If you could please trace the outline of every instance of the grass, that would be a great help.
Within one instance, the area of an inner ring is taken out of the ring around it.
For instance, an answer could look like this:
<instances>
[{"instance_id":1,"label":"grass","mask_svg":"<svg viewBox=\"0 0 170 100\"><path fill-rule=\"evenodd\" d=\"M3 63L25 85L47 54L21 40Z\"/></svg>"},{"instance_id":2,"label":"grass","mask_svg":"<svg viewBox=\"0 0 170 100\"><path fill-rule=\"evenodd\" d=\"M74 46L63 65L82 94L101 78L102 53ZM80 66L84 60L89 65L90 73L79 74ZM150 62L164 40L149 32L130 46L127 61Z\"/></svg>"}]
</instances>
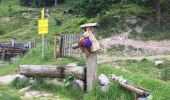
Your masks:
<instances>
[{"instance_id":1,"label":"grass","mask_svg":"<svg viewBox=\"0 0 170 100\"><path fill-rule=\"evenodd\" d=\"M0 99L3 100L20 100L20 98L16 91L16 89L15 89L10 86L0 85Z\"/></svg>"},{"instance_id":2,"label":"grass","mask_svg":"<svg viewBox=\"0 0 170 100\"><path fill-rule=\"evenodd\" d=\"M150 66L152 62L138 62L134 64L131 62L126 62L127 67L127 69L130 65L131 67L128 72L123 71L120 69L115 68L115 66L109 63L105 64L102 64L99 68L99 73L103 73L107 75L109 75L113 73L119 76L123 76L128 80L133 83L137 85L147 89L150 90L152 97L153 95L153 100L168 100L170 97L169 95L170 91L170 83L168 82L161 81L160 79L157 79L157 77L152 77L156 74L154 74L155 71L153 70L156 70L151 67L153 66ZM135 64L142 65L138 67L138 69L140 69L141 66L144 67L146 67L146 66L143 65L147 65L148 68L147 69L147 70L151 70L153 71L149 72L153 74L153 76L151 76L147 73L142 73L142 71L141 70L135 70L135 66L136 68Z\"/></svg>"}]
</instances>

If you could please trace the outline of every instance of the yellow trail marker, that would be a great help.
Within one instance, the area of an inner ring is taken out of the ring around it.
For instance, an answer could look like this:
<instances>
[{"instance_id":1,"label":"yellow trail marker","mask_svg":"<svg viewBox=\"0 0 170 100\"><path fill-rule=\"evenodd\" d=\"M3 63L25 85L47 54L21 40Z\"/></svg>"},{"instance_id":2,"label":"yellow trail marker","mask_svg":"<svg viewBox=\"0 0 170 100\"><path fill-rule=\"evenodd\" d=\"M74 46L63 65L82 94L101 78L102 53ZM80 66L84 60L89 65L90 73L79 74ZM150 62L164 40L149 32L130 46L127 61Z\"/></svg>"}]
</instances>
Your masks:
<instances>
[{"instance_id":1,"label":"yellow trail marker","mask_svg":"<svg viewBox=\"0 0 170 100\"><path fill-rule=\"evenodd\" d=\"M44 34L47 34L48 32L48 19L44 19L44 7L41 11L41 20L38 20L38 34L41 34L42 36L42 60L44 57Z\"/></svg>"},{"instance_id":2,"label":"yellow trail marker","mask_svg":"<svg viewBox=\"0 0 170 100\"><path fill-rule=\"evenodd\" d=\"M47 34L48 32L48 19L42 19L44 20L39 20L38 23L38 34Z\"/></svg>"}]
</instances>

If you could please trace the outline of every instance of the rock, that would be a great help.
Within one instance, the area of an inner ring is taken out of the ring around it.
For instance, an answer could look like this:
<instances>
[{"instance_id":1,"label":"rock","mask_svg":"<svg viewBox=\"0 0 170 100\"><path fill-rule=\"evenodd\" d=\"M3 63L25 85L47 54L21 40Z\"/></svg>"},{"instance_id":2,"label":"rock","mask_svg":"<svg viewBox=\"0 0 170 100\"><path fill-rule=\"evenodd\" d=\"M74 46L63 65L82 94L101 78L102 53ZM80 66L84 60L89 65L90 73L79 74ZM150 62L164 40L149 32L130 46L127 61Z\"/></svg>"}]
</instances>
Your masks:
<instances>
[{"instance_id":1,"label":"rock","mask_svg":"<svg viewBox=\"0 0 170 100\"><path fill-rule=\"evenodd\" d=\"M155 66L159 66L164 64L164 62L162 61L155 61Z\"/></svg>"},{"instance_id":2,"label":"rock","mask_svg":"<svg viewBox=\"0 0 170 100\"><path fill-rule=\"evenodd\" d=\"M38 81L37 80L32 78L33 77L30 77L29 84L32 85L38 83Z\"/></svg>"},{"instance_id":3,"label":"rock","mask_svg":"<svg viewBox=\"0 0 170 100\"><path fill-rule=\"evenodd\" d=\"M9 59L13 62L17 61L18 58L11 58Z\"/></svg>"},{"instance_id":4,"label":"rock","mask_svg":"<svg viewBox=\"0 0 170 100\"><path fill-rule=\"evenodd\" d=\"M19 75L14 79L18 82L20 82L24 80L29 80L29 78L23 75Z\"/></svg>"},{"instance_id":5,"label":"rock","mask_svg":"<svg viewBox=\"0 0 170 100\"><path fill-rule=\"evenodd\" d=\"M106 75L105 74L101 74L98 78L100 84L104 86L104 85L108 85L110 82Z\"/></svg>"},{"instance_id":6,"label":"rock","mask_svg":"<svg viewBox=\"0 0 170 100\"><path fill-rule=\"evenodd\" d=\"M54 78L43 78L43 81L48 84L60 85L64 85L64 83L62 79Z\"/></svg>"},{"instance_id":7,"label":"rock","mask_svg":"<svg viewBox=\"0 0 170 100\"><path fill-rule=\"evenodd\" d=\"M31 86L30 86L23 88L19 90L19 93L24 93L30 90L31 88Z\"/></svg>"},{"instance_id":8,"label":"rock","mask_svg":"<svg viewBox=\"0 0 170 100\"><path fill-rule=\"evenodd\" d=\"M14 74L16 75L10 75L0 76L0 84L9 84L19 76L19 74Z\"/></svg>"},{"instance_id":9,"label":"rock","mask_svg":"<svg viewBox=\"0 0 170 100\"><path fill-rule=\"evenodd\" d=\"M109 85L105 85L107 86L101 86L101 91L106 92L108 91L109 87Z\"/></svg>"},{"instance_id":10,"label":"rock","mask_svg":"<svg viewBox=\"0 0 170 100\"><path fill-rule=\"evenodd\" d=\"M72 87L75 89L79 89L84 90L84 82L81 80L74 80L72 83Z\"/></svg>"},{"instance_id":11,"label":"rock","mask_svg":"<svg viewBox=\"0 0 170 100\"><path fill-rule=\"evenodd\" d=\"M64 10L64 14L69 14L73 13L73 10L70 8L68 8Z\"/></svg>"},{"instance_id":12,"label":"rock","mask_svg":"<svg viewBox=\"0 0 170 100\"><path fill-rule=\"evenodd\" d=\"M39 97L41 94L39 91L33 90L32 91L26 92L24 96L26 98L30 98L28 99L35 97Z\"/></svg>"},{"instance_id":13,"label":"rock","mask_svg":"<svg viewBox=\"0 0 170 100\"><path fill-rule=\"evenodd\" d=\"M143 29L143 27L138 25L137 25L135 29L137 33L142 33Z\"/></svg>"}]
</instances>

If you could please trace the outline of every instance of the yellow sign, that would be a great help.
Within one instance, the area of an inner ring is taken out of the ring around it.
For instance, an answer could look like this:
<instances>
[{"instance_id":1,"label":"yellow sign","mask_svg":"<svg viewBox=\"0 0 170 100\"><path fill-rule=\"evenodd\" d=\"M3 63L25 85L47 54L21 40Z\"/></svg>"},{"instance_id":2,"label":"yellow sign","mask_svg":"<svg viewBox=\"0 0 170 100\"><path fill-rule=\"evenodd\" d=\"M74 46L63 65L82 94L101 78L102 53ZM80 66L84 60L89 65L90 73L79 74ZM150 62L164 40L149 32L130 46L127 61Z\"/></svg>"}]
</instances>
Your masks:
<instances>
[{"instance_id":1,"label":"yellow sign","mask_svg":"<svg viewBox=\"0 0 170 100\"><path fill-rule=\"evenodd\" d=\"M48 19L41 19L43 20L39 20L38 23L38 34L47 34L48 32Z\"/></svg>"}]
</instances>

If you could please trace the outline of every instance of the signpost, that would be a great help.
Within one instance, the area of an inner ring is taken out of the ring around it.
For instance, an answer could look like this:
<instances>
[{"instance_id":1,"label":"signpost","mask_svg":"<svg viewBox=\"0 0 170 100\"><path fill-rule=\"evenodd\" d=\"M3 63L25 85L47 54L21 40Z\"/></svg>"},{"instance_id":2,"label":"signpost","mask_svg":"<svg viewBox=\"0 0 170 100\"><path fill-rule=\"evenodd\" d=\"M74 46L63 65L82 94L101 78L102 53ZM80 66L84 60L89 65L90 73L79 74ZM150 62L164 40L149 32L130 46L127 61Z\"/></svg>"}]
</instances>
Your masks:
<instances>
[{"instance_id":1,"label":"signpost","mask_svg":"<svg viewBox=\"0 0 170 100\"><path fill-rule=\"evenodd\" d=\"M44 57L44 35L48 33L48 19L44 19L44 7L41 12L41 20L38 20L38 34L42 35L42 60Z\"/></svg>"}]
</instances>

